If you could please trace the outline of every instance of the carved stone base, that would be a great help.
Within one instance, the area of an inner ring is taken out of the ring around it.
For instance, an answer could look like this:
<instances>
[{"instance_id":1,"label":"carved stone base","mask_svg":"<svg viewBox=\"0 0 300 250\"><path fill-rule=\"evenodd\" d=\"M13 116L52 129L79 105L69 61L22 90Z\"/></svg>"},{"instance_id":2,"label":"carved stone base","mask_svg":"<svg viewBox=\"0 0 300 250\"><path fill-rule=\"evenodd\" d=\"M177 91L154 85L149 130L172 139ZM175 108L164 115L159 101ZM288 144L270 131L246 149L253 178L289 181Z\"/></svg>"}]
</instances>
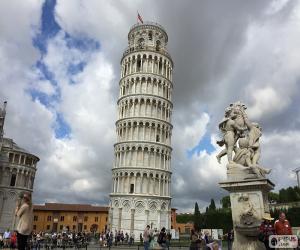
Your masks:
<instances>
[{"instance_id":1,"label":"carved stone base","mask_svg":"<svg viewBox=\"0 0 300 250\"><path fill-rule=\"evenodd\" d=\"M264 244L257 239L257 237L247 237L241 234L237 234L235 231L233 246L232 245L233 250L264 250L265 248Z\"/></svg>"},{"instance_id":2,"label":"carved stone base","mask_svg":"<svg viewBox=\"0 0 300 250\"><path fill-rule=\"evenodd\" d=\"M231 163L227 164L227 173L228 181L235 181L251 179L256 179L258 178L257 174L254 173L252 168L243 166L243 165L235 163Z\"/></svg>"},{"instance_id":3,"label":"carved stone base","mask_svg":"<svg viewBox=\"0 0 300 250\"><path fill-rule=\"evenodd\" d=\"M232 213L233 227L235 235L234 240L233 249L240 250L240 249L251 250L255 250L264 249L262 244L258 240L259 229L264 213L269 212L268 198L268 192L274 188L274 184L267 179L252 179L250 180L243 180L237 181L229 180L225 182L219 183L221 187L230 192L230 197Z\"/></svg>"}]
</instances>

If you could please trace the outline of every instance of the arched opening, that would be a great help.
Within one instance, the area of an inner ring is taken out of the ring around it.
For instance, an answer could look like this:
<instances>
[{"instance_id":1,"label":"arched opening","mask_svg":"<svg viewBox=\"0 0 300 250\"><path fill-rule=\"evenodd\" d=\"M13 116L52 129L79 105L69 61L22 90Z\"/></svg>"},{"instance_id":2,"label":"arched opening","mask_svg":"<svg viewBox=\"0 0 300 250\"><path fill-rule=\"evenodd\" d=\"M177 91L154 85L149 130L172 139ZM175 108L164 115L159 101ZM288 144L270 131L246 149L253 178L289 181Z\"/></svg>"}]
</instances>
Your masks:
<instances>
[{"instance_id":1,"label":"arched opening","mask_svg":"<svg viewBox=\"0 0 300 250\"><path fill-rule=\"evenodd\" d=\"M156 142L160 142L160 136L158 135L156 135Z\"/></svg>"},{"instance_id":2,"label":"arched opening","mask_svg":"<svg viewBox=\"0 0 300 250\"><path fill-rule=\"evenodd\" d=\"M144 38L140 38L138 41L138 47L140 48L144 48L145 43L144 42Z\"/></svg>"},{"instance_id":3,"label":"arched opening","mask_svg":"<svg viewBox=\"0 0 300 250\"><path fill-rule=\"evenodd\" d=\"M134 193L134 184L130 184L130 193Z\"/></svg>"},{"instance_id":4,"label":"arched opening","mask_svg":"<svg viewBox=\"0 0 300 250\"><path fill-rule=\"evenodd\" d=\"M16 182L16 174L12 174L11 177L10 186L15 186Z\"/></svg>"},{"instance_id":5,"label":"arched opening","mask_svg":"<svg viewBox=\"0 0 300 250\"><path fill-rule=\"evenodd\" d=\"M156 42L156 51L159 51L161 48L161 43L158 39Z\"/></svg>"}]
</instances>

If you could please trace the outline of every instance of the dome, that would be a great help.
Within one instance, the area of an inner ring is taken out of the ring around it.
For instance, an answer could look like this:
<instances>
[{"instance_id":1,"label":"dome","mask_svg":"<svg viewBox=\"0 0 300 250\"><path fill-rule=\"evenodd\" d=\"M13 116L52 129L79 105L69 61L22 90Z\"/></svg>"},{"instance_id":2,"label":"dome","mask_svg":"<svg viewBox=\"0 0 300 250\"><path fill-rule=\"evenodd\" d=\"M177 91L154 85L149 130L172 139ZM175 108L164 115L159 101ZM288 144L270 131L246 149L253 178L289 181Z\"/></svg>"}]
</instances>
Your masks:
<instances>
[{"instance_id":1,"label":"dome","mask_svg":"<svg viewBox=\"0 0 300 250\"><path fill-rule=\"evenodd\" d=\"M16 151L22 153L28 154L33 156L39 160L40 159L36 156L32 154L26 150L17 145L12 139L8 138L3 138L2 150L3 149L4 149L8 151Z\"/></svg>"}]
</instances>

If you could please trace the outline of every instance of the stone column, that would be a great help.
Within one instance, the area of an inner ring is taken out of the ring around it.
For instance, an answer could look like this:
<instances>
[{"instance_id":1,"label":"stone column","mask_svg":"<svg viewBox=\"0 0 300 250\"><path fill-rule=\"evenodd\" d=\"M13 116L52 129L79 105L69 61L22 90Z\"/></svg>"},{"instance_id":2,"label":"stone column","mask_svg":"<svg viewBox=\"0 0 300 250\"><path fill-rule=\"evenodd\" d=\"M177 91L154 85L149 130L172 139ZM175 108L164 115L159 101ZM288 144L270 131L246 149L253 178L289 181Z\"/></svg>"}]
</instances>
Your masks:
<instances>
[{"instance_id":1,"label":"stone column","mask_svg":"<svg viewBox=\"0 0 300 250\"><path fill-rule=\"evenodd\" d=\"M131 209L131 214L130 229L130 234L132 234L134 230L134 219L135 209Z\"/></svg>"},{"instance_id":2,"label":"stone column","mask_svg":"<svg viewBox=\"0 0 300 250\"><path fill-rule=\"evenodd\" d=\"M161 210L158 209L157 212L157 227L158 229L161 228L161 224L160 226L161 222L160 224L161 220Z\"/></svg>"},{"instance_id":3,"label":"stone column","mask_svg":"<svg viewBox=\"0 0 300 250\"><path fill-rule=\"evenodd\" d=\"M149 225L149 210L146 209L145 211L146 219L146 224Z\"/></svg>"},{"instance_id":4,"label":"stone column","mask_svg":"<svg viewBox=\"0 0 300 250\"><path fill-rule=\"evenodd\" d=\"M122 226L121 222L122 220L122 208L119 208L118 222L118 229L120 230Z\"/></svg>"}]
</instances>

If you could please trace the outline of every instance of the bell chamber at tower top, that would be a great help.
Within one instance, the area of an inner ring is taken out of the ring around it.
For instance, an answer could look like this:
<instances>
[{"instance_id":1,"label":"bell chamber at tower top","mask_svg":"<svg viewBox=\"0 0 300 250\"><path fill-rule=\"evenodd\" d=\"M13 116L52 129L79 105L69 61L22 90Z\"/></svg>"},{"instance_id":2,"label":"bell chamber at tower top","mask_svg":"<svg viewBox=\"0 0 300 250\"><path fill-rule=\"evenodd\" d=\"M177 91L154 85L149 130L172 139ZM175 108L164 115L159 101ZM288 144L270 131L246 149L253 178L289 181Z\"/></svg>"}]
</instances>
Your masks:
<instances>
[{"instance_id":1,"label":"bell chamber at tower top","mask_svg":"<svg viewBox=\"0 0 300 250\"><path fill-rule=\"evenodd\" d=\"M142 24L135 24L130 30L128 34L128 47L123 54L121 61L122 66L121 77L123 77L129 74L138 72L142 71L143 72L148 71L145 73L157 73L154 65L150 68L150 61L154 61L157 60L158 64L158 69L163 76L170 80L171 80L173 66L173 62L171 57L167 50L168 36L163 27L158 24L149 22ZM138 59L146 61L147 60L149 68L145 68L143 69L141 64ZM137 61L135 68L131 68L131 69L127 66L130 62ZM163 73L163 68L165 66L165 70ZM139 53L133 53L135 52L141 52ZM131 55L132 53L137 55ZM154 68L152 72L150 71Z\"/></svg>"}]
</instances>

